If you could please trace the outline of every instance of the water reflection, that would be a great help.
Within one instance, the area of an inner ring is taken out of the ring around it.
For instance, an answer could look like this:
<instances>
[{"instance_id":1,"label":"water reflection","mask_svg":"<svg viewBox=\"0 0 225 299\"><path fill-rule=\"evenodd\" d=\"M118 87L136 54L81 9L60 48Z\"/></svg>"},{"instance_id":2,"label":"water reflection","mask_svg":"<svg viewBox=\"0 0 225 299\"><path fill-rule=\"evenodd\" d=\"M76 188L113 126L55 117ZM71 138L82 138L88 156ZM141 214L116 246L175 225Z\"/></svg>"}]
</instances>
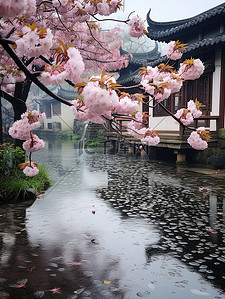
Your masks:
<instances>
[{"instance_id":1,"label":"water reflection","mask_svg":"<svg viewBox=\"0 0 225 299\"><path fill-rule=\"evenodd\" d=\"M95 155L79 155L73 144L56 142L47 144L48 149L37 155L37 160L46 162L56 184L45 193L42 199L38 199L29 207L23 205L0 207L0 264L0 298L50 298L54 296L64 299L84 298L101 299L119 298L130 299L141 297L155 299L160 298L191 299L201 295L210 298L224 298L225 263L224 214L225 216L223 182L183 171L178 171L172 166L129 159L123 157ZM200 186L205 188L199 191Z\"/></svg>"}]
</instances>

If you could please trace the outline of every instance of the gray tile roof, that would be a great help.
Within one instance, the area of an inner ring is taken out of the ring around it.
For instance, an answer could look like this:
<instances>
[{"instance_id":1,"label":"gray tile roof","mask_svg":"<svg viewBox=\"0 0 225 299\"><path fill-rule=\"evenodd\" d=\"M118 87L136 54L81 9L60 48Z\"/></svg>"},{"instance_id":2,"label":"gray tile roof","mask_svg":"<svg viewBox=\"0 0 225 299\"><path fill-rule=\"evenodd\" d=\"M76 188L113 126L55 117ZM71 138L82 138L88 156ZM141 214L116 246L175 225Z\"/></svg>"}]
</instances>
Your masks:
<instances>
[{"instance_id":1,"label":"gray tile roof","mask_svg":"<svg viewBox=\"0 0 225 299\"><path fill-rule=\"evenodd\" d=\"M188 56L188 54L194 55L197 51L201 51L202 50L206 51L206 50L211 48L217 45L225 43L225 33L214 37L210 37L197 42L192 43L185 47L184 56ZM154 66L164 62L164 63L168 60L167 56L163 56L158 59L150 63L149 65Z\"/></svg>"},{"instance_id":2,"label":"gray tile roof","mask_svg":"<svg viewBox=\"0 0 225 299\"><path fill-rule=\"evenodd\" d=\"M185 30L189 30L192 27L197 25L201 23L206 23L210 21L211 19L215 19L217 17L221 17L221 16L225 18L225 3L223 3L194 17L182 20L177 21L165 22L157 22L153 21L150 17L150 10L147 16L148 28L148 37L154 40L164 41L168 41L168 37L175 35L180 32Z\"/></svg>"}]
</instances>

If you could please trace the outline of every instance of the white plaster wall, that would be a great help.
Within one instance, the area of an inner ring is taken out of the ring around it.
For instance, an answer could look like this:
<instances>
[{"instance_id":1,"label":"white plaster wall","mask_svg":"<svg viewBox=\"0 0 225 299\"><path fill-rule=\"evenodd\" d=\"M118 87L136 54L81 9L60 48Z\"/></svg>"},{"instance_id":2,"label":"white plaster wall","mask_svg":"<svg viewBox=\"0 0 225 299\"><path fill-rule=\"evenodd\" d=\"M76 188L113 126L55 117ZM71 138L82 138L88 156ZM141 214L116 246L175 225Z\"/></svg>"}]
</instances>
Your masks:
<instances>
[{"instance_id":1,"label":"white plaster wall","mask_svg":"<svg viewBox=\"0 0 225 299\"><path fill-rule=\"evenodd\" d=\"M212 116L217 116L219 115L220 103L220 91L221 73L221 52L219 49L215 51L215 70L213 74L212 91L212 110L210 114ZM211 121L210 124L210 129L211 131L215 131L216 129L216 121Z\"/></svg>"},{"instance_id":2,"label":"white plaster wall","mask_svg":"<svg viewBox=\"0 0 225 299\"><path fill-rule=\"evenodd\" d=\"M73 129L74 118L72 113L70 107L63 104L61 104L61 116L53 115L53 110L52 113L52 117L50 118L46 118L44 121L44 129L47 130L48 130L48 123L60 122L62 127L62 131L72 131Z\"/></svg>"},{"instance_id":3,"label":"white plaster wall","mask_svg":"<svg viewBox=\"0 0 225 299\"><path fill-rule=\"evenodd\" d=\"M62 104L61 107L61 117L64 121L65 122L61 121L62 125L62 131L69 131L73 130L74 117L72 112L69 106Z\"/></svg>"},{"instance_id":4,"label":"white plaster wall","mask_svg":"<svg viewBox=\"0 0 225 299\"><path fill-rule=\"evenodd\" d=\"M149 114L151 115L149 118L150 127L154 129L154 130L163 131L179 131L179 125L171 116L155 117L151 116L153 115L153 110L151 107L149 110Z\"/></svg>"}]
</instances>

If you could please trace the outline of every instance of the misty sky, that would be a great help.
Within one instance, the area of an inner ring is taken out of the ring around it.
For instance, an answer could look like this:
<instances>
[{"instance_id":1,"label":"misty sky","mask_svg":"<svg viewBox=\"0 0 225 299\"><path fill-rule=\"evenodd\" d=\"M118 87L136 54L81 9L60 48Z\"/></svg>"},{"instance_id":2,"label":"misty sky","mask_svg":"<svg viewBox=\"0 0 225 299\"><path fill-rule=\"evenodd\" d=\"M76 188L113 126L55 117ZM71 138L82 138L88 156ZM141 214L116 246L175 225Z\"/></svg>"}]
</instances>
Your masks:
<instances>
[{"instance_id":1,"label":"misty sky","mask_svg":"<svg viewBox=\"0 0 225 299\"><path fill-rule=\"evenodd\" d=\"M146 19L146 14L151 7L151 17L153 20L162 22L166 21L177 20L191 17L193 16L225 2L220 0L190 0L186 1L176 0L156 0L152 1L146 0L125 0L125 13L119 11L119 17L128 16L129 12L133 11L144 19Z\"/></svg>"}]
</instances>

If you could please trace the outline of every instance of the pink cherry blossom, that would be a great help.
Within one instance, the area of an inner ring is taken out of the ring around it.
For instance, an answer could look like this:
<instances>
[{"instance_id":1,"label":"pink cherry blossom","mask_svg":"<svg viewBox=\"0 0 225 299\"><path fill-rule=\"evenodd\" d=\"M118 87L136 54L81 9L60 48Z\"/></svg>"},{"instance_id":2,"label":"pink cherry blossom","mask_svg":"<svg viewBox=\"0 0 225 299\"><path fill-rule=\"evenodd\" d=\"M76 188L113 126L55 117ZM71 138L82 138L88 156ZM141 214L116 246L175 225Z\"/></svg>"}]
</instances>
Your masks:
<instances>
[{"instance_id":1,"label":"pink cherry blossom","mask_svg":"<svg viewBox=\"0 0 225 299\"><path fill-rule=\"evenodd\" d=\"M116 91L111 88L116 81L115 80L111 75L107 76L107 75L103 76L102 74L102 77L98 76L94 76L90 78L90 80L83 89L82 93L84 105L88 108L91 114L96 116L105 115L103 114L108 113L113 110L114 110L119 100L118 96L116 92Z\"/></svg>"},{"instance_id":2,"label":"pink cherry blossom","mask_svg":"<svg viewBox=\"0 0 225 299\"><path fill-rule=\"evenodd\" d=\"M186 109L182 108L183 109L179 109L174 116L178 118L183 124L187 126L188 125L190 125L193 121L193 117L191 112Z\"/></svg>"},{"instance_id":3,"label":"pink cherry blossom","mask_svg":"<svg viewBox=\"0 0 225 299\"><path fill-rule=\"evenodd\" d=\"M129 27L128 34L133 37L139 37L145 34L145 28L144 21L137 15L138 16L134 16L128 23Z\"/></svg>"},{"instance_id":4,"label":"pink cherry blossom","mask_svg":"<svg viewBox=\"0 0 225 299\"><path fill-rule=\"evenodd\" d=\"M13 127L10 127L8 132L11 137L16 139L25 140L29 138L30 136L30 126L28 122L28 119L22 119L17 121L11 126Z\"/></svg>"},{"instance_id":5,"label":"pink cherry blossom","mask_svg":"<svg viewBox=\"0 0 225 299\"><path fill-rule=\"evenodd\" d=\"M85 68L83 60L79 50L74 47L69 47L66 54L68 58L66 63L64 62L59 65L47 65L44 72L41 73L41 77L43 82L48 85L57 85L64 82L65 78L73 82L74 83L76 83L80 81L80 77L84 71Z\"/></svg>"},{"instance_id":6,"label":"pink cherry blossom","mask_svg":"<svg viewBox=\"0 0 225 299\"><path fill-rule=\"evenodd\" d=\"M171 42L167 44L166 51L166 53L167 57L173 60L177 60L181 58L183 53L182 53L180 49L176 47L176 43L175 41L171 41Z\"/></svg>"},{"instance_id":7,"label":"pink cherry blossom","mask_svg":"<svg viewBox=\"0 0 225 299\"><path fill-rule=\"evenodd\" d=\"M179 91L181 88L183 84L183 80L178 76L174 74L172 75L168 75L168 76L164 78L164 82L167 82L167 88L171 90L171 93L175 93L179 92Z\"/></svg>"},{"instance_id":8,"label":"pink cherry blossom","mask_svg":"<svg viewBox=\"0 0 225 299\"><path fill-rule=\"evenodd\" d=\"M167 88L159 88L157 91L155 88L154 94L154 98L158 101L156 102L161 102L166 99L169 98L170 94L171 94L171 90Z\"/></svg>"},{"instance_id":9,"label":"pink cherry blossom","mask_svg":"<svg viewBox=\"0 0 225 299\"><path fill-rule=\"evenodd\" d=\"M193 115L194 118L198 118L202 115L202 111L197 108L195 102L192 100L191 99L188 103L188 110L190 110Z\"/></svg>"},{"instance_id":10,"label":"pink cherry blossom","mask_svg":"<svg viewBox=\"0 0 225 299\"><path fill-rule=\"evenodd\" d=\"M190 60L186 60L182 63L181 64L178 73L181 78L185 80L194 80L199 78L203 73L205 68L201 60L199 59L188 59Z\"/></svg>"},{"instance_id":11,"label":"pink cherry blossom","mask_svg":"<svg viewBox=\"0 0 225 299\"><path fill-rule=\"evenodd\" d=\"M160 141L160 139L158 135L154 130L150 129L148 129L144 137L140 139L142 143L147 145L149 146L153 146L157 145Z\"/></svg>"},{"instance_id":12,"label":"pink cherry blossom","mask_svg":"<svg viewBox=\"0 0 225 299\"><path fill-rule=\"evenodd\" d=\"M10 17L30 15L34 14L36 9L36 1L34 0L23 0L11 1L13 0L5 1L1 0L0 3L0 11L1 17Z\"/></svg>"},{"instance_id":13,"label":"pink cherry blossom","mask_svg":"<svg viewBox=\"0 0 225 299\"><path fill-rule=\"evenodd\" d=\"M142 81L147 81L151 82L153 81L153 77L157 74L155 73L158 73L158 68L156 67L147 66L146 71L142 73L141 74Z\"/></svg>"},{"instance_id":14,"label":"pink cherry blossom","mask_svg":"<svg viewBox=\"0 0 225 299\"><path fill-rule=\"evenodd\" d=\"M131 97L126 96L121 98L120 99L118 103L117 101L117 104L115 108L114 112L122 114L131 114L137 111L139 107L138 101L135 101L130 98Z\"/></svg>"},{"instance_id":15,"label":"pink cherry blossom","mask_svg":"<svg viewBox=\"0 0 225 299\"><path fill-rule=\"evenodd\" d=\"M201 127L196 130L198 131L193 131L187 140L187 141L190 145L192 147L197 150L203 150L207 148L208 147L208 143L204 140L201 138L201 134L205 132L205 128L203 127Z\"/></svg>"},{"instance_id":16,"label":"pink cherry blossom","mask_svg":"<svg viewBox=\"0 0 225 299\"><path fill-rule=\"evenodd\" d=\"M38 174L39 172L39 168L38 170L37 164L31 161L31 164L30 162L26 162L23 169L23 173L27 176L32 177Z\"/></svg>"},{"instance_id":17,"label":"pink cherry blossom","mask_svg":"<svg viewBox=\"0 0 225 299\"><path fill-rule=\"evenodd\" d=\"M21 119L15 122L9 130L9 133L13 138L22 140L26 140L30 138L30 133L31 131L40 127L41 123L45 117L45 113L39 113L38 111L34 110L30 112L29 111L24 113L21 115Z\"/></svg>"},{"instance_id":18,"label":"pink cherry blossom","mask_svg":"<svg viewBox=\"0 0 225 299\"><path fill-rule=\"evenodd\" d=\"M23 30L23 34L20 38L15 41L16 46L16 51L18 55L23 57L25 55L29 57L38 57L41 55L43 55L50 50L53 44L53 35L50 29L48 28L47 27L44 33L42 33L41 29L37 28L34 29L30 27L24 25Z\"/></svg>"},{"instance_id":19,"label":"pink cherry blossom","mask_svg":"<svg viewBox=\"0 0 225 299\"><path fill-rule=\"evenodd\" d=\"M45 143L41 138L40 140L36 134L33 134L31 138L27 139L23 144L23 149L30 152L34 152L40 150L45 147Z\"/></svg>"}]
</instances>

